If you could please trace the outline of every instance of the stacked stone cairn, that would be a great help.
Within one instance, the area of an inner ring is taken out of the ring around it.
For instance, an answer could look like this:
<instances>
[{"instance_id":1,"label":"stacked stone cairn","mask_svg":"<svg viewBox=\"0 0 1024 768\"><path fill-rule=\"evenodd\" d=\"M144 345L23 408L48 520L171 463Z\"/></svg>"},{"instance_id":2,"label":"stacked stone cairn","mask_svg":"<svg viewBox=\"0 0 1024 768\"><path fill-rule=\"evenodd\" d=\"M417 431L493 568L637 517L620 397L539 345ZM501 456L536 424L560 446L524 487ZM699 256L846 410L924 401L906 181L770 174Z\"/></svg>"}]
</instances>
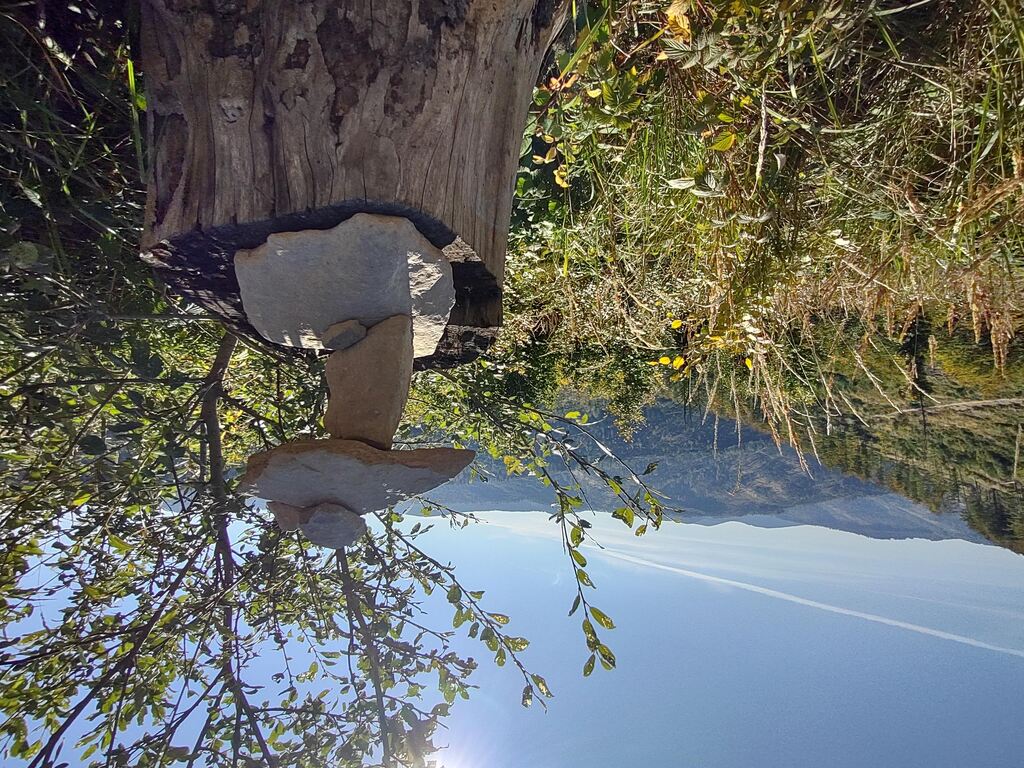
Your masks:
<instances>
[{"instance_id":1,"label":"stacked stone cairn","mask_svg":"<svg viewBox=\"0 0 1024 768\"><path fill-rule=\"evenodd\" d=\"M242 486L251 494L264 499L283 531L300 530L312 543L337 550L352 544L367 530L363 517L425 492L455 477L473 461L473 451L448 448L392 449L392 445L408 396L414 358L432 355L448 321L455 297L450 267L446 258L405 217L357 214L331 229L272 234L261 247L235 254L235 268L246 313L257 330L271 342L329 351L325 372L330 392L324 426L331 439L296 440L250 457Z\"/></svg>"}]
</instances>

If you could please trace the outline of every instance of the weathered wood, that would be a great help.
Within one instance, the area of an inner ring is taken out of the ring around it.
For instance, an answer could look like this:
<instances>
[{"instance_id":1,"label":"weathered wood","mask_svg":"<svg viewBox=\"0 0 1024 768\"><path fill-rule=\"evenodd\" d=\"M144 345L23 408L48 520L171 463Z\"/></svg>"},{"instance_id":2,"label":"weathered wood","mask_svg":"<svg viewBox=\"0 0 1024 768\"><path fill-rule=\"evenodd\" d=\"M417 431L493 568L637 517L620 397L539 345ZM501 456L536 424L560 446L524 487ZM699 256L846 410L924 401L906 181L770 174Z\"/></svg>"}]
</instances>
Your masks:
<instances>
[{"instance_id":1,"label":"weathered wood","mask_svg":"<svg viewBox=\"0 0 1024 768\"><path fill-rule=\"evenodd\" d=\"M178 291L221 314L240 331L249 333L231 264L235 249L257 247L271 232L329 228L359 211L404 215L452 259L457 303L435 361L442 364L471 337L486 339L501 322L501 289L514 180L528 103L542 58L566 11L563 0L142 0L143 65L146 74L151 157L143 254Z\"/></svg>"}]
</instances>

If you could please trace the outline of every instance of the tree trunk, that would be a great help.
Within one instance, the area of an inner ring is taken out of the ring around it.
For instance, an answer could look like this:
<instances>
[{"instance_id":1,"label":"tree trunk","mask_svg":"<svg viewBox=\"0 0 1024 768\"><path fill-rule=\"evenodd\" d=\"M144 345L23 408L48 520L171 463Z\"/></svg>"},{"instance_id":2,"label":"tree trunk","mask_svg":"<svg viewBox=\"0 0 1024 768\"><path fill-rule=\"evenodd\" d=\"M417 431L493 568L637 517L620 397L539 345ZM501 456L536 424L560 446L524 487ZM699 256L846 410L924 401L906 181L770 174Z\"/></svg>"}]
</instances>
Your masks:
<instances>
[{"instance_id":1,"label":"tree trunk","mask_svg":"<svg viewBox=\"0 0 1024 768\"><path fill-rule=\"evenodd\" d=\"M258 247L273 232L330 228L360 211L405 216L452 261L457 300L443 341L430 364L453 363L478 351L501 322L501 292L514 180L528 105L542 58L566 13L564 0L142 0L142 39L151 153L143 255L175 289L222 315L235 329L254 335L245 317L232 262L236 250Z\"/></svg>"}]
</instances>

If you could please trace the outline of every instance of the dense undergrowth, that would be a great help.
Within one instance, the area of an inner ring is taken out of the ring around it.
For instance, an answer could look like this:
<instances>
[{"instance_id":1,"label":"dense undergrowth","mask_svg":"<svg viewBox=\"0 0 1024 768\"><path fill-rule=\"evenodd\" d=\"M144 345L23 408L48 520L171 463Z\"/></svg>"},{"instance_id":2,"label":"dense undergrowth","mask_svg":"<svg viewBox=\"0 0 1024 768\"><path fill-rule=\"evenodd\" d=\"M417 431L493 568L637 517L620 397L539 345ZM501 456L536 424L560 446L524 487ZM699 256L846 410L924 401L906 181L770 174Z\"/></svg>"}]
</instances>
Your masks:
<instances>
[{"instance_id":1,"label":"dense undergrowth","mask_svg":"<svg viewBox=\"0 0 1024 768\"><path fill-rule=\"evenodd\" d=\"M540 88L531 167L520 173L521 208L511 277L510 346L542 338L551 349L602 348L614 362L620 349L645 350L674 376L744 378L769 423L786 426L794 397L787 384L807 362L821 363L821 380L803 380L832 409L827 360L849 351L819 346L813 327L821 318L857 318L868 332L900 338L922 313L943 318L948 332L966 325L991 351L994 368L1005 370L1024 317L1020 289L1024 211L1024 20L1015 5L995 0L970 7L951 2L690 2L628 2L592 15L584 46L558 60L557 75ZM582 378L600 379L600 367ZM622 378L613 370L610 387Z\"/></svg>"}]
</instances>

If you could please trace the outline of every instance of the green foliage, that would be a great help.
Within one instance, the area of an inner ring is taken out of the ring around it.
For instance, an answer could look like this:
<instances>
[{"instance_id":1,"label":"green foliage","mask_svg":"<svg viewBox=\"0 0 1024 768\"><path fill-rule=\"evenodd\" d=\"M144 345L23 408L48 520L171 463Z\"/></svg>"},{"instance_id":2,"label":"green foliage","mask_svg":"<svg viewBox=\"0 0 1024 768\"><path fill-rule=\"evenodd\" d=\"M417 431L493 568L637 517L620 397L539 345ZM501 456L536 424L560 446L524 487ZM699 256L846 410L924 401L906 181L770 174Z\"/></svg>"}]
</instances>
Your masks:
<instances>
[{"instance_id":1,"label":"green foliage","mask_svg":"<svg viewBox=\"0 0 1024 768\"><path fill-rule=\"evenodd\" d=\"M142 199L137 114L145 105L128 56L127 28L83 2L78 12L83 23L60 40L38 32L30 13L0 16L0 32L12 53L0 66L4 90L0 200L0 286L5 300L0 322L0 634L0 754L39 767L70 760L83 765L420 765L435 749L431 738L455 701L469 695L474 662L451 651L453 631L425 624L422 599L437 588L450 595L455 620L545 697L548 686L519 659L527 641L504 631L509 617L482 608L482 593L465 588L415 543L425 529L389 514L355 552L326 554L271 524L267 514L233 492L239 469L253 452L301 435L319 435L326 390L319 362L280 361L265 351L240 346L210 317L165 295L137 256ZM256 663L277 665L272 687L252 681Z\"/></svg>"}]
</instances>

